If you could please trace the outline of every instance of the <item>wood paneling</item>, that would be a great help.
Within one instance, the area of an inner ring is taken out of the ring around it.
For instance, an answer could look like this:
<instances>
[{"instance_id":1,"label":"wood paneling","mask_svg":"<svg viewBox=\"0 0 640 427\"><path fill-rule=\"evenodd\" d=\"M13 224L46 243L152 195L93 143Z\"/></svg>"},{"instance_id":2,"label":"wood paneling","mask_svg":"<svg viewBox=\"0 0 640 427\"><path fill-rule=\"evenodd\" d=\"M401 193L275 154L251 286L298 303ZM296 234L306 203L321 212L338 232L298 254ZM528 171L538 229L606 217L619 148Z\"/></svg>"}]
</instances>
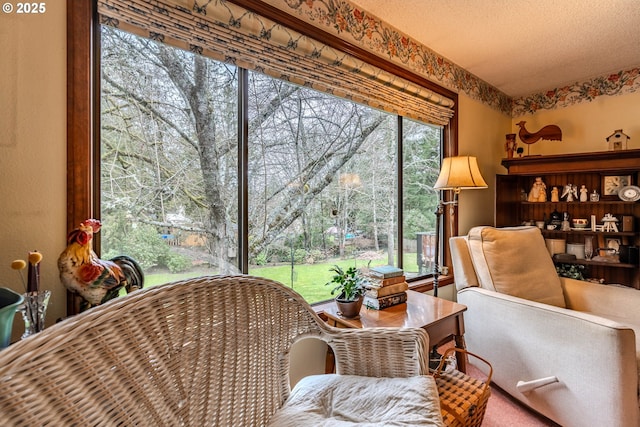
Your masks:
<instances>
[{"instance_id":1,"label":"wood paneling","mask_svg":"<svg viewBox=\"0 0 640 427\"><path fill-rule=\"evenodd\" d=\"M594 214L598 224L602 224L601 218L610 212L619 219L619 232L588 231L574 230L565 232L557 230L542 230L544 238L564 239L569 243L582 243L588 238L593 239L594 248L605 247L607 238L619 239L622 244L639 246L640 242L638 228L638 222L640 218L640 203L622 201L616 196L603 196L603 175L631 175L633 183L637 184L638 174L640 167L640 150L624 150L603 152L545 156L533 156L514 159L503 159L502 164L509 170L509 175L496 177L496 217L495 225L499 227L519 225L527 221L549 220L552 212L556 211L560 213L568 212L571 218L585 218L589 220ZM561 194L564 186L571 183L579 187L584 184L590 193L595 189L601 196L598 202L582 202L578 201L568 202L564 199L558 202L528 202L522 200L523 194L528 192L537 176L542 177L546 185L549 201L551 189L556 186ZM608 263L584 260L577 260L572 263L585 265L589 276L593 278L602 278L608 283L619 283L640 289L640 276L637 259L632 263ZM622 232L622 216L633 216L636 228L633 232Z\"/></svg>"}]
</instances>

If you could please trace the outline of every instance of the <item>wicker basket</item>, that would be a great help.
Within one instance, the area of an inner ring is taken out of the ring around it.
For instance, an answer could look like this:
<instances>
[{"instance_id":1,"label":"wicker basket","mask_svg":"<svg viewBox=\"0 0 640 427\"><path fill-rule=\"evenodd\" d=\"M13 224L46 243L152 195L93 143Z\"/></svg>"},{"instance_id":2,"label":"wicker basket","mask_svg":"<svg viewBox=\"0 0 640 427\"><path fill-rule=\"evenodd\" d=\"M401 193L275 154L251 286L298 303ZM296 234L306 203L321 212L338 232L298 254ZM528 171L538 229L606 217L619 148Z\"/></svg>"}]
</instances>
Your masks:
<instances>
[{"instance_id":1,"label":"wicker basket","mask_svg":"<svg viewBox=\"0 0 640 427\"><path fill-rule=\"evenodd\" d=\"M488 361L474 354L458 348L449 348L445 352L434 374L439 394L442 416L446 425L452 427L477 427L481 426L486 410L487 403L490 396L490 383L492 375L492 366ZM455 369L447 372L443 370L448 356L455 352L460 352L477 358L488 366L488 374L485 380L474 378Z\"/></svg>"}]
</instances>

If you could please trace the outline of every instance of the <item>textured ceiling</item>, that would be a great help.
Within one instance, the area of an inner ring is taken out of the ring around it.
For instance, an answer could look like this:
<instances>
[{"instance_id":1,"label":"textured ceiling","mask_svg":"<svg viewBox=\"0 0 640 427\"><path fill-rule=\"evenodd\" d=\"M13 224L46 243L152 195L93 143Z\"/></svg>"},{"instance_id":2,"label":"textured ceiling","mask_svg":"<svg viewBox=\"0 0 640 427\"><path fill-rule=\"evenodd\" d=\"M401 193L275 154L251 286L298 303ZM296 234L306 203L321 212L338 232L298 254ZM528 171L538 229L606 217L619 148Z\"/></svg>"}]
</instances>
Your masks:
<instances>
[{"instance_id":1,"label":"textured ceiling","mask_svg":"<svg viewBox=\"0 0 640 427\"><path fill-rule=\"evenodd\" d=\"M354 4L376 16L402 32L512 97L523 96L586 80L595 77L640 66L640 0L349 0Z\"/></svg>"}]
</instances>

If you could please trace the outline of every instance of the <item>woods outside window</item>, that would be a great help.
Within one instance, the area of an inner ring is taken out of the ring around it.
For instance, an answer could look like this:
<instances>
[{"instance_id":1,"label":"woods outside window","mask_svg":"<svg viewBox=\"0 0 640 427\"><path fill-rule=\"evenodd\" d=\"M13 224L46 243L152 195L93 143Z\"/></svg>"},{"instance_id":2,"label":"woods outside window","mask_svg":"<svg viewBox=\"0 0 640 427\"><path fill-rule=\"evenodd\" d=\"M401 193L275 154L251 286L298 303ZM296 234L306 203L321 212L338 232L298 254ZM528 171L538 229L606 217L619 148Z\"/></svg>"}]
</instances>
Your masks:
<instances>
[{"instance_id":1,"label":"woods outside window","mask_svg":"<svg viewBox=\"0 0 640 427\"><path fill-rule=\"evenodd\" d=\"M166 44L171 35L149 36L148 30L125 25L115 28L106 8L98 30L100 79L100 114L93 117L100 125L96 141L100 155L94 157L101 184L90 216L100 215L104 223L100 248L105 256L126 252L140 260L146 269L148 285L191 275L243 272L273 278L293 287L312 302L329 298L329 287L322 286L330 277L329 266L338 263L357 266L391 264L402 266L410 278L430 273L428 255L420 246L417 236L433 233L437 193L432 189L444 149L450 151L450 103L444 98L426 109L408 107L401 118L392 104L383 106L377 96L359 97L355 103L347 85L329 90L322 81L308 83L309 75L286 79L278 64L269 70L247 59L247 69L202 53L216 51L215 42L187 49L179 37ZM410 116L425 120L428 109L431 122L441 120L447 125L422 123ZM419 97L411 101L419 107Z\"/></svg>"}]
</instances>

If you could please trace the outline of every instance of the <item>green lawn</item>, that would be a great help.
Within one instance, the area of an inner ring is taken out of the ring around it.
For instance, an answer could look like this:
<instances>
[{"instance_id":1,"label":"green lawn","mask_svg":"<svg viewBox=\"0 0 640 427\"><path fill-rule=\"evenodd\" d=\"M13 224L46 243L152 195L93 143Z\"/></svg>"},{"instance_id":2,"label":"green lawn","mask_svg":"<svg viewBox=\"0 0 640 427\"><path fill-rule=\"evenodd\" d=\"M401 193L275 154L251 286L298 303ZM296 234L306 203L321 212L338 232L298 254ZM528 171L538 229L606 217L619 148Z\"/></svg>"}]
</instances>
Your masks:
<instances>
[{"instance_id":1,"label":"green lawn","mask_svg":"<svg viewBox=\"0 0 640 427\"><path fill-rule=\"evenodd\" d=\"M323 263L309 264L294 264L293 275L291 264L272 266L250 266L249 275L269 278L291 287L299 293L310 303L332 299L331 291L334 287L325 285L331 278L333 273L328 270L336 264L344 268L354 266L354 260L342 260L334 259ZM149 287L170 282L199 276L216 274L216 271L200 269L178 274L166 273L146 274L145 279L145 287ZM416 271L416 254L405 254L404 259L405 268L412 271ZM355 266L360 267L366 266L366 262L358 260ZM372 266L385 264L384 260L377 260Z\"/></svg>"}]
</instances>

